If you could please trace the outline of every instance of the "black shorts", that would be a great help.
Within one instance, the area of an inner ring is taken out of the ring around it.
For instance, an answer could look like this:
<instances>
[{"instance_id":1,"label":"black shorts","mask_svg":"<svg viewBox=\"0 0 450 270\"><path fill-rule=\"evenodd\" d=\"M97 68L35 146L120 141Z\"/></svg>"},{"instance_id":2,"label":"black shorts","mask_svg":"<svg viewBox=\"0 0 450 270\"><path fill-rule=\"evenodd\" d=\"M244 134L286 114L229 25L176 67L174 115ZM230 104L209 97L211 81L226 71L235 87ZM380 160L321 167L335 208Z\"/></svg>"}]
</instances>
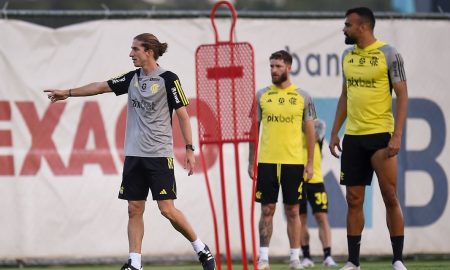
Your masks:
<instances>
[{"instance_id":1,"label":"black shorts","mask_svg":"<svg viewBox=\"0 0 450 270\"><path fill-rule=\"evenodd\" d=\"M341 170L340 183L343 185L350 186L371 185L374 171L371 164L371 157L376 151L387 147L391 137L390 133L376 133L378 134L362 135L345 135L343 141L343 150L341 160Z\"/></svg>"},{"instance_id":2,"label":"black shorts","mask_svg":"<svg viewBox=\"0 0 450 270\"><path fill-rule=\"evenodd\" d=\"M300 214L307 214L307 205L308 201L311 206L313 213L321 212L326 213L328 212L328 200L326 191L324 183L310 183L304 182L302 190L302 199L300 202Z\"/></svg>"},{"instance_id":3,"label":"black shorts","mask_svg":"<svg viewBox=\"0 0 450 270\"><path fill-rule=\"evenodd\" d=\"M283 203L286 204L293 205L299 203L301 194L300 188L303 181L304 165L278 164L258 163L258 169L257 184L255 197L257 202L264 204L273 203L277 203L280 185L282 190L283 198Z\"/></svg>"},{"instance_id":4,"label":"black shorts","mask_svg":"<svg viewBox=\"0 0 450 270\"><path fill-rule=\"evenodd\" d=\"M126 156L124 164L122 182L118 197L121 199L134 201L135 200L147 200L149 189L151 189L153 200L161 200L176 199L176 185L173 166L173 158L155 157L142 157Z\"/></svg>"}]
</instances>

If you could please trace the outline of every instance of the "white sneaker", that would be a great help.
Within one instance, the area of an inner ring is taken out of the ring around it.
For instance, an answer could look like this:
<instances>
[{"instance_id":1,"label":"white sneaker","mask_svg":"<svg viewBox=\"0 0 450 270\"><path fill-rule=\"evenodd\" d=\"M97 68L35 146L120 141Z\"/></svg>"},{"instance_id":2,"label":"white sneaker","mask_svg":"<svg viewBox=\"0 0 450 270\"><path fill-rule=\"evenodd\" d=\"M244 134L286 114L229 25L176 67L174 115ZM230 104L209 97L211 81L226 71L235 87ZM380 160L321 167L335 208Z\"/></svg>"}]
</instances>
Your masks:
<instances>
[{"instance_id":1,"label":"white sneaker","mask_svg":"<svg viewBox=\"0 0 450 270\"><path fill-rule=\"evenodd\" d=\"M340 270L359 270L361 269L360 266L356 266L352 263L351 262L347 262Z\"/></svg>"},{"instance_id":2,"label":"white sneaker","mask_svg":"<svg viewBox=\"0 0 450 270\"><path fill-rule=\"evenodd\" d=\"M270 270L269 262L265 260L261 260L263 261L258 261L258 270Z\"/></svg>"},{"instance_id":3,"label":"white sneaker","mask_svg":"<svg viewBox=\"0 0 450 270\"><path fill-rule=\"evenodd\" d=\"M290 261L289 265L289 269L304 269L300 261L301 260L293 260L291 261Z\"/></svg>"},{"instance_id":4,"label":"white sneaker","mask_svg":"<svg viewBox=\"0 0 450 270\"><path fill-rule=\"evenodd\" d=\"M314 262L309 258L304 258L301 263L304 268L312 267L314 266Z\"/></svg>"},{"instance_id":5,"label":"white sneaker","mask_svg":"<svg viewBox=\"0 0 450 270\"><path fill-rule=\"evenodd\" d=\"M396 261L395 261L393 265L391 266L393 266L393 270L407 270L407 269L403 263L402 261L398 260Z\"/></svg>"},{"instance_id":6,"label":"white sneaker","mask_svg":"<svg viewBox=\"0 0 450 270\"><path fill-rule=\"evenodd\" d=\"M336 267L338 266L336 262L335 262L331 256L327 256L323 262L323 265L327 267Z\"/></svg>"}]
</instances>

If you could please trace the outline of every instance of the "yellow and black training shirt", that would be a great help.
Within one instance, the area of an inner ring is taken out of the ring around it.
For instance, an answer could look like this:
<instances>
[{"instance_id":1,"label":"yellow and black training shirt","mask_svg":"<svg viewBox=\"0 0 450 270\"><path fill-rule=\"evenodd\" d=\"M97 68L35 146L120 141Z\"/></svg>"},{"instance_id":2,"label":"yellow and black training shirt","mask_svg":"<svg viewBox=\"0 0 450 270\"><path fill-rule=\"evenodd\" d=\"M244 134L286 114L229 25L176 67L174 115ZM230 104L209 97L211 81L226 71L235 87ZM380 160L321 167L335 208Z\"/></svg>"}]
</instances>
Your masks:
<instances>
[{"instance_id":1,"label":"yellow and black training shirt","mask_svg":"<svg viewBox=\"0 0 450 270\"><path fill-rule=\"evenodd\" d=\"M322 169L322 151L321 146L323 142L325 135L325 122L319 119L315 119L314 123L315 129L315 140L314 151L313 174L313 178L308 181L309 184L323 183L324 179ZM304 164L308 163L307 162L307 142L305 134L303 132L303 138Z\"/></svg>"},{"instance_id":2,"label":"yellow and black training shirt","mask_svg":"<svg viewBox=\"0 0 450 270\"><path fill-rule=\"evenodd\" d=\"M363 49L354 46L345 50L342 59L344 83L347 89L347 116L348 120L345 133L351 135L363 135L387 132L393 132L394 128L394 120L392 110L392 85L397 82L406 81L402 58L395 48L381 41L377 41Z\"/></svg>"},{"instance_id":3,"label":"yellow and black training shirt","mask_svg":"<svg viewBox=\"0 0 450 270\"><path fill-rule=\"evenodd\" d=\"M301 90L295 85L291 84L288 88L282 89L274 85L265 88L258 91L256 95L258 120L262 125L262 130L258 162L261 163L284 164L304 164L303 158L302 127L303 121L312 120L316 118L315 108L311 98L305 91Z\"/></svg>"}]
</instances>

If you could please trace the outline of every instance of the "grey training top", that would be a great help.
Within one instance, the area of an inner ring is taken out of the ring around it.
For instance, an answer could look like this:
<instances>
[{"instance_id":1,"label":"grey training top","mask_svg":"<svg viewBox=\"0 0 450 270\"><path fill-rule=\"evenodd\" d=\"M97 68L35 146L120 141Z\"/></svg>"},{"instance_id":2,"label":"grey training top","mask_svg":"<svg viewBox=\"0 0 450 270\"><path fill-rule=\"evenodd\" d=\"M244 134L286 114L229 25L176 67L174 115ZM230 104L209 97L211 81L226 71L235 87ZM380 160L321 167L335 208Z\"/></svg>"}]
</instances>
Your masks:
<instances>
[{"instance_id":1,"label":"grey training top","mask_svg":"<svg viewBox=\"0 0 450 270\"><path fill-rule=\"evenodd\" d=\"M183 106L187 106L189 102L182 89L178 76L172 72L163 69L159 67L150 74L145 75L142 69L133 70L125 74L107 81L108 85L116 95L120 95L128 93L128 103L125 145L125 156L150 157L173 157L172 120L172 115L173 111Z\"/></svg>"}]
</instances>

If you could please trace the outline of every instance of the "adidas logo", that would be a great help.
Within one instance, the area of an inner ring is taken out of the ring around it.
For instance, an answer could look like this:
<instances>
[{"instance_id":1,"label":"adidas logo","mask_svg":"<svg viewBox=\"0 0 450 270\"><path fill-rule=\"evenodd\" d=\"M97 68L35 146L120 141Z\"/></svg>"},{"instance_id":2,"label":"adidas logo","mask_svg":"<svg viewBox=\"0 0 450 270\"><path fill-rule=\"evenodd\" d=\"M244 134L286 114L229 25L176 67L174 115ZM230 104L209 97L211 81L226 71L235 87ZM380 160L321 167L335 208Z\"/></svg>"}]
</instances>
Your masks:
<instances>
[{"instance_id":1,"label":"adidas logo","mask_svg":"<svg viewBox=\"0 0 450 270\"><path fill-rule=\"evenodd\" d=\"M167 195L167 193L165 189L162 189L160 193L158 194L163 195Z\"/></svg>"}]
</instances>

